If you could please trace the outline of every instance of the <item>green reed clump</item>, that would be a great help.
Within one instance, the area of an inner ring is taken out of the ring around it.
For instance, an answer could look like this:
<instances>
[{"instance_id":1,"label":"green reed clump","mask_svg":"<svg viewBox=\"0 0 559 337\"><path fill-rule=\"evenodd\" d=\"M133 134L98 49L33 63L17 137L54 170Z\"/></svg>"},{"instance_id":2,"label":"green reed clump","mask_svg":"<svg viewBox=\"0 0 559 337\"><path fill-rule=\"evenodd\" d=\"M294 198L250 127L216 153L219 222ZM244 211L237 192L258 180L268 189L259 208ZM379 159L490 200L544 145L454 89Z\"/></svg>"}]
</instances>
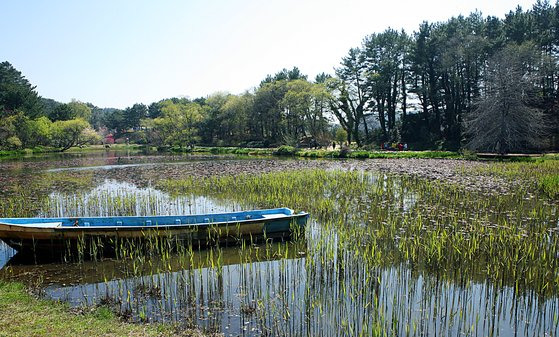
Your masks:
<instances>
[{"instance_id":1,"label":"green reed clump","mask_svg":"<svg viewBox=\"0 0 559 337\"><path fill-rule=\"evenodd\" d=\"M554 199L559 199L559 174L549 174L542 177L538 179L538 188L551 198Z\"/></svg>"},{"instance_id":2,"label":"green reed clump","mask_svg":"<svg viewBox=\"0 0 559 337\"><path fill-rule=\"evenodd\" d=\"M220 331L229 313L242 321L242 330L269 335L314 335L318 336L359 335L367 336L426 335L436 330L443 335L495 335L503 320L510 320L510 326L529 321L534 335L556 334L559 286L557 207L541 198L526 198L528 189L523 188L509 194L492 196L466 191L459 186L359 171L305 170L277 173L160 181L158 187L171 193L172 197L126 191L101 191L94 195L78 192L49 199L42 212L105 214L138 214L163 209L161 204L182 204L193 195L204 196L215 202L250 208L287 206L312 213L303 238L287 243L241 241L236 248L219 246L201 247L192 242L174 242L172 237L152 236L143 241L121 240L110 243L117 248L116 258L78 261L82 269L90 268L105 278L91 294L83 290L84 302L104 297L116 299L123 316L130 315L139 321L155 319L193 322L211 331ZM103 249L102 243L82 242L83 255L100 253ZM14 202L13 208L24 207Z\"/></svg>"},{"instance_id":3,"label":"green reed clump","mask_svg":"<svg viewBox=\"0 0 559 337\"><path fill-rule=\"evenodd\" d=\"M376 176L357 171L335 171L312 170L306 171L193 179L162 182L161 187L173 193L200 193L220 199L235 200L252 207L274 207L287 206L308 211L321 222L335 224L331 228L323 229L337 236L336 247L343 250L368 251L376 265L386 263L412 263L423 270L440 273L455 280L457 270L471 280L489 279L496 283L517 286L519 290L531 289L544 296L552 296L559 291L558 265L559 241L556 231L557 215L553 208L537 200L525 200L522 193L490 197L465 191L458 186L451 186L414 179L401 179L390 176Z\"/></svg>"},{"instance_id":4,"label":"green reed clump","mask_svg":"<svg viewBox=\"0 0 559 337\"><path fill-rule=\"evenodd\" d=\"M559 157L554 155L547 155L543 157L535 159L529 159L525 161L507 162L493 162L486 166L478 167L472 170L476 173L489 174L520 182L521 182L537 192L541 193L549 198L554 199L559 198Z\"/></svg>"}]
</instances>

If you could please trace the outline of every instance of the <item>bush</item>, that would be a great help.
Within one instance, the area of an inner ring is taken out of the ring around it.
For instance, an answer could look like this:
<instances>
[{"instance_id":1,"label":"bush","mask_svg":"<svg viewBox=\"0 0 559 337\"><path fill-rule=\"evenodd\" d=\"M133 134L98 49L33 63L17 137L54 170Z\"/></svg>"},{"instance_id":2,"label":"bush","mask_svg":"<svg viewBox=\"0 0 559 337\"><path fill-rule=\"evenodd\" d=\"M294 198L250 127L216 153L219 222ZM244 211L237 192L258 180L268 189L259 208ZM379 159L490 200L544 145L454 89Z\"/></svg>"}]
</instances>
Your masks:
<instances>
[{"instance_id":1,"label":"bush","mask_svg":"<svg viewBox=\"0 0 559 337\"><path fill-rule=\"evenodd\" d=\"M286 145L282 145L274 151L274 154L277 155L294 155L299 151L295 147Z\"/></svg>"},{"instance_id":2,"label":"bush","mask_svg":"<svg viewBox=\"0 0 559 337\"><path fill-rule=\"evenodd\" d=\"M475 152L468 149L462 149L460 152L464 159L469 160L478 160L478 157L476 153Z\"/></svg>"},{"instance_id":3,"label":"bush","mask_svg":"<svg viewBox=\"0 0 559 337\"><path fill-rule=\"evenodd\" d=\"M332 151L320 150L305 150L297 152L297 155L302 157L317 158L322 158L327 156L331 156L333 152Z\"/></svg>"},{"instance_id":4,"label":"bush","mask_svg":"<svg viewBox=\"0 0 559 337\"><path fill-rule=\"evenodd\" d=\"M368 151L355 151L351 153L348 155L352 158L369 158L370 152ZM342 149L343 151L343 148Z\"/></svg>"},{"instance_id":5,"label":"bush","mask_svg":"<svg viewBox=\"0 0 559 337\"><path fill-rule=\"evenodd\" d=\"M351 152L350 148L346 146L342 146L342 147L339 152L338 157L341 158L348 158L351 153Z\"/></svg>"},{"instance_id":6,"label":"bush","mask_svg":"<svg viewBox=\"0 0 559 337\"><path fill-rule=\"evenodd\" d=\"M129 143L132 144L139 144L143 145L151 143L147 132L143 130L138 131L127 134L127 136L125 136L129 138Z\"/></svg>"},{"instance_id":7,"label":"bush","mask_svg":"<svg viewBox=\"0 0 559 337\"><path fill-rule=\"evenodd\" d=\"M12 136L6 139L6 147L11 150L20 149L22 146L23 145L20 139L16 136Z\"/></svg>"},{"instance_id":8,"label":"bush","mask_svg":"<svg viewBox=\"0 0 559 337\"><path fill-rule=\"evenodd\" d=\"M261 141L250 141L246 143L246 147L251 148L260 148L267 147L267 143L266 145L265 142Z\"/></svg>"}]
</instances>

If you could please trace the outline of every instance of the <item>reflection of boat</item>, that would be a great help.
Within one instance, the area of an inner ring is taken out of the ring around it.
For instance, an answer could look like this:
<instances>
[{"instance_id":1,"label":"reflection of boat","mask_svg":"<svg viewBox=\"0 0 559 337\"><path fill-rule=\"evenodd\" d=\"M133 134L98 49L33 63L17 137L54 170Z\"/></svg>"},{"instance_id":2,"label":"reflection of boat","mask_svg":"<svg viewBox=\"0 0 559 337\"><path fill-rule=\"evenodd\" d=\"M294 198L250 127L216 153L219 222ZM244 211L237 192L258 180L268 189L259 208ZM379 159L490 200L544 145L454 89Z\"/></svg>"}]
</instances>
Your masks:
<instances>
[{"instance_id":1,"label":"reflection of boat","mask_svg":"<svg viewBox=\"0 0 559 337\"><path fill-rule=\"evenodd\" d=\"M177 216L135 216L113 217L35 218L0 218L0 238L13 248L19 251L29 251L33 252L57 249L67 248L69 243L75 246L90 239L97 240L106 248L120 239L141 239L168 238L173 240L201 242L213 242L234 241L243 237L256 236L264 236L268 238L278 238L289 237L291 232L291 224L302 226L306 224L308 213L303 212L297 213L288 208L273 209L223 213Z\"/></svg>"},{"instance_id":2,"label":"reflection of boat","mask_svg":"<svg viewBox=\"0 0 559 337\"><path fill-rule=\"evenodd\" d=\"M118 259L108 258L96 261L90 260L73 263L50 262L45 264L34 264L34 259L29 260L29 256L17 254L9 260L8 264L0 269L0 278L26 282L33 280L40 280L44 284L63 284L70 285L99 283L119 279L151 275L163 272L173 272L206 268L214 266L228 266L254 262L273 261L283 259L294 259L306 256L307 245L303 239L290 242L274 242L252 246L242 249L238 247L224 247L195 250L191 252L175 253L164 257L157 255L143 255L134 258ZM141 257L141 263L134 265L134 260L138 261Z\"/></svg>"}]
</instances>

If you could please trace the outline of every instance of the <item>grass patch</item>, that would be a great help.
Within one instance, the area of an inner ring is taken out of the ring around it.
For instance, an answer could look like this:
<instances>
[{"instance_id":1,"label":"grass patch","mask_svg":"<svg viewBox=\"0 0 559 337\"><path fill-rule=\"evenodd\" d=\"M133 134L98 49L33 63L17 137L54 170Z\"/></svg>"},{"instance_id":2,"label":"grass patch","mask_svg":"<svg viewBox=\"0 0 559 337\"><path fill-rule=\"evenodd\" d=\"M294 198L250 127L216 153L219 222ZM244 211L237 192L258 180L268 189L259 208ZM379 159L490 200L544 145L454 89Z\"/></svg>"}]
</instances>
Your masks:
<instances>
[{"instance_id":1,"label":"grass patch","mask_svg":"<svg viewBox=\"0 0 559 337\"><path fill-rule=\"evenodd\" d=\"M66 151L66 152L70 153L77 152L104 151L105 150L139 150L145 148L145 146L144 145L134 144L111 144L108 148L103 145L90 145L82 147L73 147Z\"/></svg>"},{"instance_id":2,"label":"grass patch","mask_svg":"<svg viewBox=\"0 0 559 337\"><path fill-rule=\"evenodd\" d=\"M36 154L57 153L62 153L59 148L40 146L32 148L21 149L15 150L0 150L0 159L4 160L18 158L22 157ZM91 145L83 147L72 147L63 153L83 153L107 150L139 150L144 148L144 146L136 144L132 144L128 145L124 144L114 144L107 148L103 145Z\"/></svg>"},{"instance_id":3,"label":"grass patch","mask_svg":"<svg viewBox=\"0 0 559 337\"><path fill-rule=\"evenodd\" d=\"M276 149L273 153L275 155L295 155L300 151L296 148L291 146L285 145L283 145Z\"/></svg>"},{"instance_id":4,"label":"grass patch","mask_svg":"<svg viewBox=\"0 0 559 337\"><path fill-rule=\"evenodd\" d=\"M106 307L92 308L85 313L73 313L66 304L42 299L38 299L29 294L23 284L19 283L0 281L0 336L140 336L175 336L178 332L172 325L137 324L122 322ZM199 332L191 331L186 331L178 334L184 336L203 336Z\"/></svg>"},{"instance_id":5,"label":"grass patch","mask_svg":"<svg viewBox=\"0 0 559 337\"><path fill-rule=\"evenodd\" d=\"M555 174L553 175L545 175L538 180L538 187L540 190L551 198L555 199L559 198L559 174Z\"/></svg>"},{"instance_id":6,"label":"grass patch","mask_svg":"<svg viewBox=\"0 0 559 337\"><path fill-rule=\"evenodd\" d=\"M200 153L223 154L256 155L265 155L288 156L312 158L353 158L362 159L419 158L463 158L463 155L457 152L445 151L378 151L356 150L344 149L340 150L310 149L302 149L290 146L284 145L277 148L250 148L228 147L196 147L190 152Z\"/></svg>"},{"instance_id":7,"label":"grass patch","mask_svg":"<svg viewBox=\"0 0 559 337\"><path fill-rule=\"evenodd\" d=\"M0 150L0 158L3 159L9 159L16 158L28 155L46 153L58 152L59 150L57 148L49 147L38 146L33 148L14 150Z\"/></svg>"},{"instance_id":8,"label":"grass patch","mask_svg":"<svg viewBox=\"0 0 559 337\"><path fill-rule=\"evenodd\" d=\"M522 180L534 183L538 191L550 198L555 199L559 199L559 155L553 154L535 158L519 158L511 161L493 162L489 166L476 168L474 172L498 176L511 180Z\"/></svg>"}]
</instances>

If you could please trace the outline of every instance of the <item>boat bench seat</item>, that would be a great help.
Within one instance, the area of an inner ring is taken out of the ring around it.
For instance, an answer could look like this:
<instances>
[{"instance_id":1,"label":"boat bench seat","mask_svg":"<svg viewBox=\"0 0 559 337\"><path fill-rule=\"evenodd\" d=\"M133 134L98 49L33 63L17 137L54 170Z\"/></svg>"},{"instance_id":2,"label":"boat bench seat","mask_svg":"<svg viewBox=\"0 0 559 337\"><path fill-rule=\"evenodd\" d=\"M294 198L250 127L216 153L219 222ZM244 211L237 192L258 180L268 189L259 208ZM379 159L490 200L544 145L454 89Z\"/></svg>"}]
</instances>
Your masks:
<instances>
[{"instance_id":1,"label":"boat bench seat","mask_svg":"<svg viewBox=\"0 0 559 337\"><path fill-rule=\"evenodd\" d=\"M264 214L261 216L265 219L267 219L282 218L287 216L284 214Z\"/></svg>"}]
</instances>

